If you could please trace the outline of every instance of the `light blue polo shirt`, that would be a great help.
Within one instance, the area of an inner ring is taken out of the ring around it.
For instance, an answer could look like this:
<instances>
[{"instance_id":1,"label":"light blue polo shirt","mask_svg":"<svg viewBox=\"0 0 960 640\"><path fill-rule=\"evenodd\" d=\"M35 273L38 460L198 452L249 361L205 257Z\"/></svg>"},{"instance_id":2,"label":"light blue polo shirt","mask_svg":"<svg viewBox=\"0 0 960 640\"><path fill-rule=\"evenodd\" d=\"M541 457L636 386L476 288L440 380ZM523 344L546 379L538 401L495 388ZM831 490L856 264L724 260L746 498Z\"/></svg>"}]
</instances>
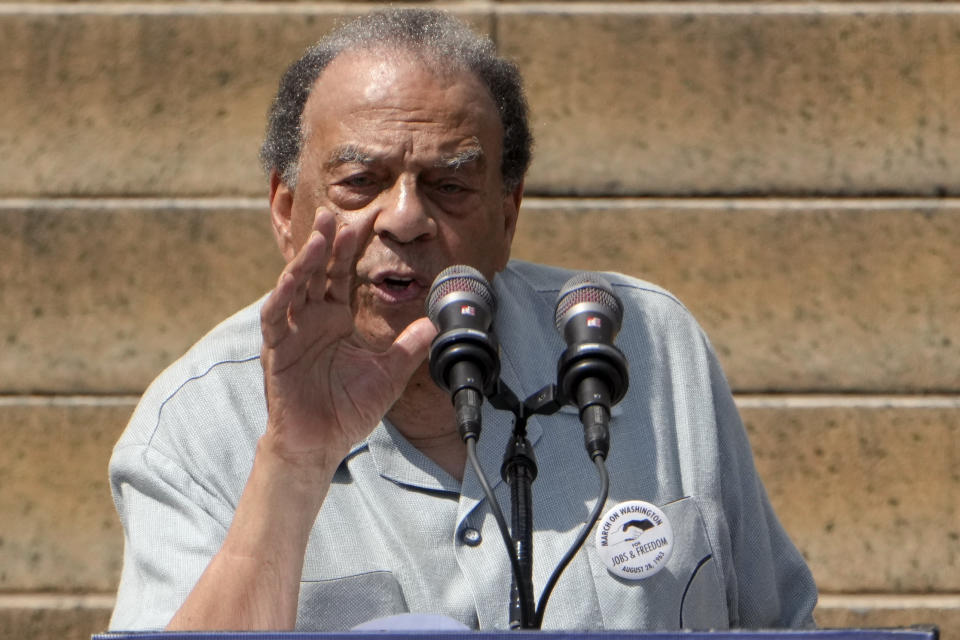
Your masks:
<instances>
[{"instance_id":1,"label":"light blue polo shirt","mask_svg":"<svg viewBox=\"0 0 960 640\"><path fill-rule=\"evenodd\" d=\"M605 509L633 499L659 506L671 524L673 553L661 571L634 581L612 574L599 554L592 535L563 574L546 609L544 629L600 629L757 628L811 625L817 593L809 571L774 515L755 470L747 439L728 387L708 341L685 308L665 290L623 275L607 274L625 307L623 327L616 342L629 361L631 385L611 420L610 493ZM124 566L111 630L157 629L166 625L222 544L251 467L256 444L267 422L262 383L259 319L260 301L223 322L162 374L146 392L110 460L112 491L125 531ZM406 612L445 615L475 629L506 629L509 619L510 565L492 514L469 464L461 486L384 421L348 455L338 469L309 539L301 582L298 627L305 630L344 630L371 619ZM552 416L531 418L528 428L540 471L533 486L535 598L594 507L599 486L595 469L584 451L582 428L572 407ZM565 345L552 324L556 295L571 272L513 260L493 281L499 304L494 326L501 344L501 379L522 399L555 379L557 359ZM486 405L478 455L503 509L509 514L509 488L499 477L513 416Z\"/></svg>"}]
</instances>

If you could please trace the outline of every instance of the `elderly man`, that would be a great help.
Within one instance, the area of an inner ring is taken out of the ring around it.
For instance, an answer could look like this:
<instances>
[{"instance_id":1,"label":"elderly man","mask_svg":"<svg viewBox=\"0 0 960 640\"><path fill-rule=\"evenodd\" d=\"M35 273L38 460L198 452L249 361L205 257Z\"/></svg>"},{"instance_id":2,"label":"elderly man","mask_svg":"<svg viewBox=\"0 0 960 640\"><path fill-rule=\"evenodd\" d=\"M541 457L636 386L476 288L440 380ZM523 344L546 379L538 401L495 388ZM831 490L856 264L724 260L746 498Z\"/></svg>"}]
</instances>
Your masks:
<instances>
[{"instance_id":1,"label":"elderly man","mask_svg":"<svg viewBox=\"0 0 960 640\"><path fill-rule=\"evenodd\" d=\"M495 322L501 342L502 380L522 396L546 384L564 343L553 327L553 303L569 272L509 260L531 143L519 75L482 39L442 12L407 10L370 14L330 34L287 71L275 101L262 156L270 173L270 208L275 236L287 264L271 294L218 326L150 386L113 454L112 488L126 534L124 568L111 628L343 630L370 619L405 612L441 614L474 629L508 626L510 562L457 430L449 395L432 382L425 359L436 331L423 310L433 277L450 264L471 265L492 281L499 303ZM730 393L706 339L680 303L660 288L612 273L608 276L627 310L618 343L633 368L633 384L612 418L610 515L565 571L545 611L543 627L586 630L808 626L817 596L809 572L768 506ZM527 429L542 470L534 486L534 587L538 593L597 500L594 472L585 455L576 411L531 420ZM487 475L496 480L512 417L485 405L479 456ZM620 554L606 547L610 530L632 535ZM648 561L630 568L630 549L651 551ZM664 527L647 543L636 542L650 527ZM504 501L510 488L498 481L494 492Z\"/></svg>"}]
</instances>

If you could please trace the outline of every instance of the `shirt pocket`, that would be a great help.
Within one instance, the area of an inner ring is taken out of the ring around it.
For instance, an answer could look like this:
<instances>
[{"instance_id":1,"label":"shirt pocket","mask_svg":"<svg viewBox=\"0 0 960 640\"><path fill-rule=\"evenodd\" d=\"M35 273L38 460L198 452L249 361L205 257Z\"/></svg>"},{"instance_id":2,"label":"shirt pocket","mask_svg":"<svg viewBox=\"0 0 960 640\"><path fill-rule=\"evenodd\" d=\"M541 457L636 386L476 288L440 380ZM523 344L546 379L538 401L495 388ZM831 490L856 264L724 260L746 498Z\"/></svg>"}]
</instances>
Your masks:
<instances>
[{"instance_id":1,"label":"shirt pocket","mask_svg":"<svg viewBox=\"0 0 960 640\"><path fill-rule=\"evenodd\" d=\"M300 584L296 629L308 631L342 631L375 618L409 612L399 583L390 571L373 571L360 574L325 580L303 580Z\"/></svg>"},{"instance_id":2,"label":"shirt pocket","mask_svg":"<svg viewBox=\"0 0 960 640\"><path fill-rule=\"evenodd\" d=\"M596 587L604 628L611 629L669 630L676 629L724 629L730 627L726 595L717 560L711 547L704 522L695 500L688 497L660 506L671 525L674 538L672 555L662 569L648 577L632 580L613 575L599 556L594 545L588 542L587 552Z\"/></svg>"}]
</instances>

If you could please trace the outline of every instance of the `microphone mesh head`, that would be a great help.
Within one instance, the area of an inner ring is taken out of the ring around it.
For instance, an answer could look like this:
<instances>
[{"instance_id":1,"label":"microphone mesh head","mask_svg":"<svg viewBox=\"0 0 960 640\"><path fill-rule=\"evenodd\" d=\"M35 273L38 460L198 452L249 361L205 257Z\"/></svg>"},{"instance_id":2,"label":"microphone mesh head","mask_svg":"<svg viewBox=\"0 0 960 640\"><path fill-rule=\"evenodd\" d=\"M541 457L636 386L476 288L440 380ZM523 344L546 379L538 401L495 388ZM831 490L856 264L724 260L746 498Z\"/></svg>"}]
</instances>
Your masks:
<instances>
[{"instance_id":1,"label":"microphone mesh head","mask_svg":"<svg viewBox=\"0 0 960 640\"><path fill-rule=\"evenodd\" d=\"M486 305L491 314L495 312L496 302L491 287L483 275L475 268L465 265L453 265L440 272L434 280L427 298L427 315L432 322L436 323L441 309L440 301L450 293L459 292L467 292L472 293L479 297Z\"/></svg>"},{"instance_id":2,"label":"microphone mesh head","mask_svg":"<svg viewBox=\"0 0 960 640\"><path fill-rule=\"evenodd\" d=\"M558 331L563 332L563 328L567 320L566 315L574 306L584 303L590 303L600 306L609 313L617 328L621 325L623 313L622 303L614 292L611 284L603 277L595 273L581 273L570 278L565 284L558 295L555 316L555 324Z\"/></svg>"}]
</instances>

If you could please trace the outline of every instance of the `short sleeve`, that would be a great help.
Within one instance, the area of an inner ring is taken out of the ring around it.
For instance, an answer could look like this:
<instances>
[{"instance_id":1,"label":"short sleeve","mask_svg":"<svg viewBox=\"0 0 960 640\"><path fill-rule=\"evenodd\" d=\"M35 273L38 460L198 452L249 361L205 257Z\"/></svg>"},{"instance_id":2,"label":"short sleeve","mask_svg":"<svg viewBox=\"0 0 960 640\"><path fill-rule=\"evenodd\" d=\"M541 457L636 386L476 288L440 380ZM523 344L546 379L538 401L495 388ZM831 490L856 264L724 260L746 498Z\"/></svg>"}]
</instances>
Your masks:
<instances>
[{"instance_id":1,"label":"short sleeve","mask_svg":"<svg viewBox=\"0 0 960 640\"><path fill-rule=\"evenodd\" d=\"M148 630L164 628L185 599L224 540L233 512L199 487L187 473L164 455L146 445L131 445L116 448L110 464L111 485L118 513L124 528L124 563L114 611L110 624L110 630Z\"/></svg>"}]
</instances>

